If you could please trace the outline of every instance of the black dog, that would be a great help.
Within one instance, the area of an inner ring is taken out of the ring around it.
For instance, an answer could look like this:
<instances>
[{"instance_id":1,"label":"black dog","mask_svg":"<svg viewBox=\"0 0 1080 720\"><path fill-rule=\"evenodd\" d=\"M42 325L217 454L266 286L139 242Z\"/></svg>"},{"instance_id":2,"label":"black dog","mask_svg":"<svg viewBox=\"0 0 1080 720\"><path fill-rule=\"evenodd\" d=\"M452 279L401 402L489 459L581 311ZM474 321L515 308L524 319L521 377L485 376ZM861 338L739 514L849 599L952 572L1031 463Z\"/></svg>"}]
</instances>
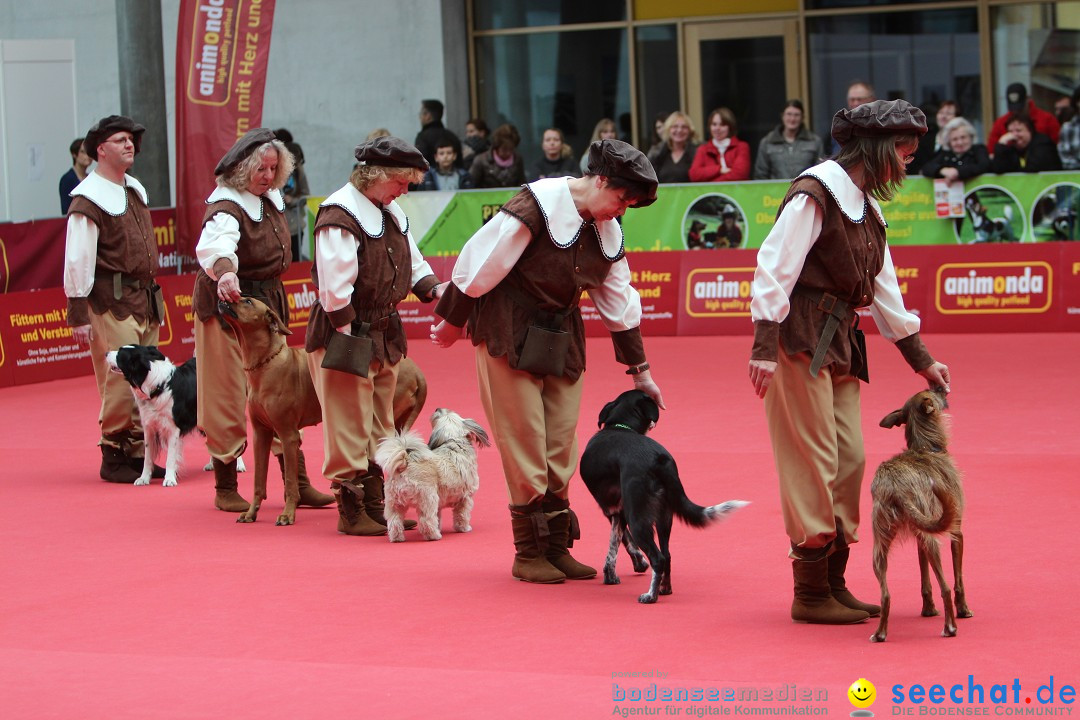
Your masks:
<instances>
[{"instance_id":1,"label":"black dog","mask_svg":"<svg viewBox=\"0 0 1080 720\"><path fill-rule=\"evenodd\" d=\"M658 595L671 594L669 539L674 515L693 527L703 527L748 504L744 501L734 500L708 507L698 506L687 498L674 460L668 451L646 435L659 418L659 408L649 396L637 389L623 393L603 408L598 419L600 430L589 442L581 458L580 475L611 524L611 538L604 568L604 584L618 584L620 580L614 570L620 542L624 544L633 561L635 571L642 572L648 567L639 545L654 569L649 590L637 598L640 603L656 603ZM660 544L658 548L653 537L654 527Z\"/></svg>"},{"instance_id":2,"label":"black dog","mask_svg":"<svg viewBox=\"0 0 1080 720\"><path fill-rule=\"evenodd\" d=\"M135 481L135 485L149 485L153 468L153 460L160 448L168 448L163 486L175 486L183 449L183 437L193 430L197 423L196 360L192 358L178 367L166 358L156 346L126 345L106 354L106 361L111 371L122 374L130 385L138 407L146 441L145 457L142 475Z\"/></svg>"}]
</instances>

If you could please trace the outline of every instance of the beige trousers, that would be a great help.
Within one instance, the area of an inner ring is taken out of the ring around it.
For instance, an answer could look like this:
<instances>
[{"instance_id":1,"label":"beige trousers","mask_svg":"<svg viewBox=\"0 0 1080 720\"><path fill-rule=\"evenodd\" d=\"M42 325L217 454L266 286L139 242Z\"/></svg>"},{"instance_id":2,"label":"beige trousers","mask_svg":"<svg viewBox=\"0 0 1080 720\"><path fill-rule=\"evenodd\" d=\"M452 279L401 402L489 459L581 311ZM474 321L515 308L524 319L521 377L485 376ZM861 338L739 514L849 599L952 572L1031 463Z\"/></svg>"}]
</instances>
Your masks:
<instances>
[{"instance_id":1,"label":"beige trousers","mask_svg":"<svg viewBox=\"0 0 1080 720\"><path fill-rule=\"evenodd\" d=\"M323 476L332 482L350 481L365 474L373 457L379 440L394 433L393 416L393 400L398 374L398 365L385 365L377 361L371 362L368 379L343 372L321 368L325 348L308 353L308 363L315 389L322 407L324 450Z\"/></svg>"},{"instance_id":2,"label":"beige trousers","mask_svg":"<svg viewBox=\"0 0 1080 720\"><path fill-rule=\"evenodd\" d=\"M861 420L859 380L849 375L833 375L824 367L816 378L809 375L810 356L804 352L789 356L781 347L776 373L765 397L765 406L778 476L785 528L791 540L791 558L808 559L820 554L813 551L827 550L841 527L847 544L858 542L856 532L859 522L859 501L865 465Z\"/></svg>"},{"instance_id":3,"label":"beige trousers","mask_svg":"<svg viewBox=\"0 0 1080 720\"><path fill-rule=\"evenodd\" d=\"M100 315L90 311L91 334L90 349L97 387L101 401L99 420L101 439L98 444L124 449L114 436L129 432L134 436L126 451L136 458L143 454L142 428L137 406L130 387L122 375L110 371L105 359L106 353L128 344L157 346L159 336L159 326L146 321L141 323L132 316L119 320L109 312Z\"/></svg>"},{"instance_id":4,"label":"beige trousers","mask_svg":"<svg viewBox=\"0 0 1080 720\"><path fill-rule=\"evenodd\" d=\"M550 376L539 377L512 369L505 357L492 358L483 343L476 348L477 373L481 399L494 441L499 450L511 504L525 505L542 498L549 492L561 499L567 499L569 483L578 461L576 432L583 386L581 377L576 381Z\"/></svg>"}]
</instances>

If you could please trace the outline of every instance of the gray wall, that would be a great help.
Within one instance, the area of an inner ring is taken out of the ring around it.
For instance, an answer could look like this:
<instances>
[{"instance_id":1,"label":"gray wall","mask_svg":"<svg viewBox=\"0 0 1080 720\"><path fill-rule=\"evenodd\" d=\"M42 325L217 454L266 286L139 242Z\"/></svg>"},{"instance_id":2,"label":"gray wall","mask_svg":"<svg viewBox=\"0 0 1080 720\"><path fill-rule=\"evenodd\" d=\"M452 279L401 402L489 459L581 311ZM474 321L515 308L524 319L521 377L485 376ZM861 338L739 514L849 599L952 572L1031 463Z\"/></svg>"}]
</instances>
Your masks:
<instances>
[{"instance_id":1,"label":"gray wall","mask_svg":"<svg viewBox=\"0 0 1080 720\"><path fill-rule=\"evenodd\" d=\"M436 97L446 102L448 127L460 133L468 111L468 99L460 92L467 84L464 24L443 28L443 13L464 14L464 0L401 0L391 3L368 0L277 0L262 123L270 128L287 127L304 149L307 175L313 194L327 194L344 184L353 165L352 149L372 128L385 127L411 142L420 128L418 113L421 98ZM87 129L100 117L119 111L119 61L114 0L36 0L31 3L0 3L0 39L74 38L76 49L76 111L80 127ZM161 0L170 168L175 177L174 117L176 27L180 0Z\"/></svg>"}]
</instances>

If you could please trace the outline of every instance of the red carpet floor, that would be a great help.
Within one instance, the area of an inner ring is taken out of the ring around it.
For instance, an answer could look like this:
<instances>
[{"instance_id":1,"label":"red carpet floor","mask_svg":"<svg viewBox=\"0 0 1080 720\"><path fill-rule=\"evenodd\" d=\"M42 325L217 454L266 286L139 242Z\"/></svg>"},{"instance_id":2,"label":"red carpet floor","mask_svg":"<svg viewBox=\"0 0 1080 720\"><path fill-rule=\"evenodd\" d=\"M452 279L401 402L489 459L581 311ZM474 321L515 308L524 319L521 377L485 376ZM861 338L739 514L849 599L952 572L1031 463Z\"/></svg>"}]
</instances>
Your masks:
<instances>
[{"instance_id":1,"label":"red carpet floor","mask_svg":"<svg viewBox=\"0 0 1080 720\"><path fill-rule=\"evenodd\" d=\"M705 504L738 497L754 503L719 526L697 531L677 524L672 539L674 594L649 607L635 602L648 583L620 557L621 586L608 587L597 580L538 587L511 580L512 548L497 450L481 451L481 486L470 534L455 534L444 516L444 540L428 543L411 531L405 544L337 535L335 509L302 509L294 527L274 527L282 491L275 467L259 523L244 526L212 507L212 475L201 470L207 458L201 439L188 442L184 474L177 488L115 486L97 480L96 396L91 377L0 390L1 496L7 506L0 528L0 712L6 718L601 718L639 713L700 717L748 710L845 716L853 709L845 691L861 677L877 686L877 716L972 708L968 685L984 687L987 712L1067 709L1061 689L1079 684L1075 512L1078 499L1077 378L1080 334L927 336L929 346L953 371L953 452L966 481L966 584L974 618L960 621L957 638L940 638L941 618L921 618L915 549L909 542L895 550L889 572L894 603L888 643L868 643L875 622L847 627L796 626L788 619L791 579L763 410L745 375L749 338L653 338L648 352L668 406L653 436L675 454L690 498ZM902 447L902 433L877 428L877 421L923 385L885 341L870 338L871 382L862 395L869 466L862 512L869 519L869 476L878 463ZM428 375L431 395L419 430L427 433L430 410L445 405L485 423L476 390L471 349L462 344L444 352L417 341L412 354ZM606 340L592 340L580 432L582 443L593 433L599 407L629 385ZM606 551L608 526L576 477L571 495L583 526L576 556L599 567ZM618 700L619 693L649 692L653 688L758 690L758 702ZM876 600L868 526L854 552L848 580L859 595ZM913 704L906 693L912 685L962 685L963 704ZM309 467L320 468L322 431L312 427L305 437ZM990 705L993 685L1009 685L1008 704ZM1038 688L1054 683L1055 704L1040 704ZM241 489L250 497L251 473L241 475ZM895 707L893 686L902 686L904 704Z\"/></svg>"}]
</instances>

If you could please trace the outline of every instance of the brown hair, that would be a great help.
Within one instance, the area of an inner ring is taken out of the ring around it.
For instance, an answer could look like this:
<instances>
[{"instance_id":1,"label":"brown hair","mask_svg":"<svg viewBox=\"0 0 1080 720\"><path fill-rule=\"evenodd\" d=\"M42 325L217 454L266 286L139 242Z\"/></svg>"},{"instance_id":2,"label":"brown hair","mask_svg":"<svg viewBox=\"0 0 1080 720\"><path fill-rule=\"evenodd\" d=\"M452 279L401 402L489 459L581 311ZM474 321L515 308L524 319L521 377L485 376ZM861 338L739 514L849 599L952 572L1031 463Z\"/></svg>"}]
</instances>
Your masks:
<instances>
[{"instance_id":1,"label":"brown hair","mask_svg":"<svg viewBox=\"0 0 1080 720\"><path fill-rule=\"evenodd\" d=\"M843 146L834 160L846 170L862 167L863 177L863 191L881 202L892 200L906 176L906 165L898 156L897 147L910 148L912 153L918 147L919 135L912 133L903 134L884 134L871 137L855 135Z\"/></svg>"},{"instance_id":2,"label":"brown hair","mask_svg":"<svg viewBox=\"0 0 1080 720\"><path fill-rule=\"evenodd\" d=\"M728 107L720 107L715 109L709 114L708 121L708 125L711 126L714 116L719 115L721 119L721 124L726 125L729 129L729 137L735 137L738 131L737 120L733 112Z\"/></svg>"},{"instance_id":3,"label":"brown hair","mask_svg":"<svg viewBox=\"0 0 1080 720\"><path fill-rule=\"evenodd\" d=\"M517 148L520 143L520 134L514 125L510 124L503 124L496 128L491 135L490 141L492 149L508 148L513 151Z\"/></svg>"}]
</instances>

